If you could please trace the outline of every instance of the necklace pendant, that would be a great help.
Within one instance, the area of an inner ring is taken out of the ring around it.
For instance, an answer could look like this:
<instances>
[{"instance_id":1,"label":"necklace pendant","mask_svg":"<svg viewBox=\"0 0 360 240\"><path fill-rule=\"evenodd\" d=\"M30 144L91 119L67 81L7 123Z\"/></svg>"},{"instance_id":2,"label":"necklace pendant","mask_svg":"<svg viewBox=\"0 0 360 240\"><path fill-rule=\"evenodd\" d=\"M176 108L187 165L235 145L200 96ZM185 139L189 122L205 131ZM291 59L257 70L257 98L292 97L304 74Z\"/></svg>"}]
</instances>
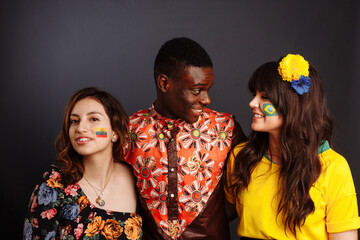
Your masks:
<instances>
[{"instance_id":1,"label":"necklace pendant","mask_svg":"<svg viewBox=\"0 0 360 240\"><path fill-rule=\"evenodd\" d=\"M96 199L96 203L100 206L104 206L105 205L105 201L99 197Z\"/></svg>"}]
</instances>

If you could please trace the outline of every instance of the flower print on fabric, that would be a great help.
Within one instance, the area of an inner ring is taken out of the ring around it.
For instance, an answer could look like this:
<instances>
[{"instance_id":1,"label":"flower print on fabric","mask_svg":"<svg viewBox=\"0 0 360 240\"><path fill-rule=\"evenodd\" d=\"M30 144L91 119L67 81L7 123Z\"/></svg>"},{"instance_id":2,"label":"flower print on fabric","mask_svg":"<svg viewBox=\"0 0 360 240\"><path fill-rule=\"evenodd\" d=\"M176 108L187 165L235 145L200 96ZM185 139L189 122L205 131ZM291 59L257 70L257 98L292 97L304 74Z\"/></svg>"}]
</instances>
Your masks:
<instances>
[{"instance_id":1,"label":"flower print on fabric","mask_svg":"<svg viewBox=\"0 0 360 240\"><path fill-rule=\"evenodd\" d=\"M48 233L44 239L45 240L51 240L55 239L56 233L55 231L52 231Z\"/></svg>"},{"instance_id":2,"label":"flower print on fabric","mask_svg":"<svg viewBox=\"0 0 360 240\"><path fill-rule=\"evenodd\" d=\"M159 124L155 124L149 131L149 136L150 134L151 139L148 143L144 145L143 150L146 152L150 150L152 148L157 148L161 151L159 152L164 152L167 150L166 147L166 143L168 142L168 138L167 138L165 133L161 130L161 127L159 127Z\"/></svg>"},{"instance_id":3,"label":"flower print on fabric","mask_svg":"<svg viewBox=\"0 0 360 240\"><path fill-rule=\"evenodd\" d=\"M164 220L160 222L160 226L171 238L175 239L179 237L185 229L186 225L187 225L185 220L174 220L172 221L168 220Z\"/></svg>"},{"instance_id":4,"label":"flower print on fabric","mask_svg":"<svg viewBox=\"0 0 360 240\"><path fill-rule=\"evenodd\" d=\"M200 151L204 146L207 149L211 140L211 138L208 134L207 132L208 128L208 124L198 125L200 124L196 123L194 124L189 124L185 125L183 130L185 130L180 133L178 138L179 142L182 142L182 146L186 149L192 148L196 150L196 151ZM206 120L209 121L211 120Z\"/></svg>"},{"instance_id":5,"label":"flower print on fabric","mask_svg":"<svg viewBox=\"0 0 360 240\"><path fill-rule=\"evenodd\" d=\"M209 129L208 133L212 136L212 139L211 144L212 148L215 146L222 150L226 148L231 147L231 142L232 132L233 126L234 128L233 122L229 122L228 124L224 126L225 125L216 124L213 128Z\"/></svg>"},{"instance_id":6,"label":"flower print on fabric","mask_svg":"<svg viewBox=\"0 0 360 240\"><path fill-rule=\"evenodd\" d=\"M137 185L140 191L143 207L148 209L157 225L161 226L165 233L174 238L178 237L196 218L201 213L222 176L224 163L231 146L234 123L233 117L229 114L217 112L209 109L204 109L197 123L191 124L184 121L165 118L156 112L154 106L148 109L139 111L130 117L130 127L137 135L144 134L143 142L129 153L126 160L133 167L137 180ZM177 180L172 179L171 184L177 184L178 216L178 221L169 220L169 210L165 210L169 201L165 201L165 197L169 190L169 175ZM177 166L170 169L169 164L170 156L176 157ZM176 149L172 149L171 141L176 141ZM166 137L165 143L163 146L161 140ZM175 170L176 174L169 174ZM165 135L159 137L160 133Z\"/></svg>"},{"instance_id":7,"label":"flower print on fabric","mask_svg":"<svg viewBox=\"0 0 360 240\"><path fill-rule=\"evenodd\" d=\"M38 199L38 203L41 204L45 205L45 206L52 202L55 202L57 199L58 192L54 189L52 188L44 182L40 185Z\"/></svg>"},{"instance_id":8,"label":"flower print on fabric","mask_svg":"<svg viewBox=\"0 0 360 240\"><path fill-rule=\"evenodd\" d=\"M134 117L133 117L130 119L129 120L130 125L136 125L140 128L141 128L149 124L151 124L152 120L152 119L148 117L151 115L151 111L149 110L147 110L140 113Z\"/></svg>"},{"instance_id":9,"label":"flower print on fabric","mask_svg":"<svg viewBox=\"0 0 360 240\"><path fill-rule=\"evenodd\" d=\"M197 179L201 181L201 180L210 178L212 175L212 169L214 165L214 161L212 161L209 157L209 153L194 152L193 156L190 157L187 162L187 166L189 167L191 175L196 177Z\"/></svg>"},{"instance_id":10,"label":"flower print on fabric","mask_svg":"<svg viewBox=\"0 0 360 240\"><path fill-rule=\"evenodd\" d=\"M186 157L182 157L178 158L178 171L177 169L178 176L178 180L179 182L183 182L184 177L189 174L190 174L190 166L189 168L188 163L185 158Z\"/></svg>"},{"instance_id":11,"label":"flower print on fabric","mask_svg":"<svg viewBox=\"0 0 360 240\"><path fill-rule=\"evenodd\" d=\"M139 180L138 183L139 188L143 191L145 190L151 185L153 188L157 186L157 177L162 174L162 172L161 168L157 168L156 164L155 159L154 157L149 157L145 158L141 156L138 156L137 159L136 163L134 167L134 170Z\"/></svg>"},{"instance_id":12,"label":"flower print on fabric","mask_svg":"<svg viewBox=\"0 0 360 240\"><path fill-rule=\"evenodd\" d=\"M127 142L126 148L131 148L131 149L133 152L135 148L142 148L147 137L147 133L146 135L145 133L140 131L134 130L132 126L130 126L129 130L129 134L130 138L128 144Z\"/></svg>"},{"instance_id":13,"label":"flower print on fabric","mask_svg":"<svg viewBox=\"0 0 360 240\"><path fill-rule=\"evenodd\" d=\"M79 205L75 204L75 205L66 204L68 205L65 205L65 207L63 211L63 216L65 219L74 220L77 216L79 212L80 208L79 209Z\"/></svg>"},{"instance_id":14,"label":"flower print on fabric","mask_svg":"<svg viewBox=\"0 0 360 240\"><path fill-rule=\"evenodd\" d=\"M52 188L63 188L63 184L61 182L61 176L58 172L54 171L52 171L50 177L49 175L49 179L46 181L48 185Z\"/></svg>"},{"instance_id":15,"label":"flower print on fabric","mask_svg":"<svg viewBox=\"0 0 360 240\"><path fill-rule=\"evenodd\" d=\"M84 195L80 197L77 201L77 205L79 205L79 212L80 212L86 207L91 204L90 203L90 202L88 198Z\"/></svg>"},{"instance_id":16,"label":"flower print on fabric","mask_svg":"<svg viewBox=\"0 0 360 240\"><path fill-rule=\"evenodd\" d=\"M195 181L190 185L188 185L184 187L184 194L180 196L179 202L184 203L185 205L185 211L192 213L194 213L201 212L205 205L211 193L206 185L202 185L199 181Z\"/></svg>"},{"instance_id":17,"label":"flower print on fabric","mask_svg":"<svg viewBox=\"0 0 360 240\"><path fill-rule=\"evenodd\" d=\"M189 174L190 174L190 169L188 165L188 163L184 157L180 157L182 158L178 158L177 174L178 180L179 183L183 182L185 176ZM162 167L163 171L162 172L163 175L167 175L168 171L168 158L164 157L160 159L160 163ZM181 189L178 190L181 192Z\"/></svg>"},{"instance_id":18,"label":"flower print on fabric","mask_svg":"<svg viewBox=\"0 0 360 240\"><path fill-rule=\"evenodd\" d=\"M24 240L31 240L32 238L32 226L29 220L27 219L26 218L24 225L24 230L23 228L24 237L23 235Z\"/></svg>"},{"instance_id":19,"label":"flower print on fabric","mask_svg":"<svg viewBox=\"0 0 360 240\"><path fill-rule=\"evenodd\" d=\"M229 118L229 114L219 113L215 116L215 124L228 125L229 127L234 126L234 122L232 118Z\"/></svg>"},{"instance_id":20,"label":"flower print on fabric","mask_svg":"<svg viewBox=\"0 0 360 240\"><path fill-rule=\"evenodd\" d=\"M65 194L68 195L74 196L77 195L77 190L79 190L79 188L80 188L78 184L71 184L73 185L68 185L64 190Z\"/></svg>"},{"instance_id":21,"label":"flower print on fabric","mask_svg":"<svg viewBox=\"0 0 360 240\"><path fill-rule=\"evenodd\" d=\"M101 232L101 234L105 236L106 239L118 239L122 233L123 232L123 228L119 223L119 222L113 219L107 219Z\"/></svg>"},{"instance_id":22,"label":"flower print on fabric","mask_svg":"<svg viewBox=\"0 0 360 240\"><path fill-rule=\"evenodd\" d=\"M98 216L94 218L94 219L91 223L87 225L87 229L85 231L86 236L90 236L89 237L99 234L100 232L103 228L105 224L105 221L103 221L101 216Z\"/></svg>"},{"instance_id":23,"label":"flower print on fabric","mask_svg":"<svg viewBox=\"0 0 360 240\"><path fill-rule=\"evenodd\" d=\"M54 217L57 213L57 210L55 208L51 208L51 209L44 211L40 214L43 219L45 218L50 219Z\"/></svg>"},{"instance_id":24,"label":"flower print on fabric","mask_svg":"<svg viewBox=\"0 0 360 240\"><path fill-rule=\"evenodd\" d=\"M140 216L134 213L125 213L101 209L91 204L78 183L70 185L64 186L61 180L61 176L57 169L44 173L42 182L36 187L31 197L28 211L25 218L23 233L23 239L46 239L53 240L56 235L56 239L96 239L100 240L109 239L142 239L142 220ZM128 235L124 234L126 228ZM51 182L51 186L47 185ZM130 218L130 222L126 223Z\"/></svg>"},{"instance_id":25,"label":"flower print on fabric","mask_svg":"<svg viewBox=\"0 0 360 240\"><path fill-rule=\"evenodd\" d=\"M141 229L142 223L142 218L141 218L137 215L132 214L130 218L125 221L124 232L127 238L128 239L133 240L137 240L141 239L142 235Z\"/></svg>"},{"instance_id":26,"label":"flower print on fabric","mask_svg":"<svg viewBox=\"0 0 360 240\"><path fill-rule=\"evenodd\" d=\"M79 237L83 234L84 228L83 230L84 224L80 223L80 225L79 223L76 229L74 229L74 234L76 238L77 239L81 238Z\"/></svg>"},{"instance_id":27,"label":"flower print on fabric","mask_svg":"<svg viewBox=\"0 0 360 240\"><path fill-rule=\"evenodd\" d=\"M158 184L157 188L153 189L150 193L151 198L154 199L150 205L149 208L150 210L157 209L160 213L162 215L166 215L167 213L167 204L166 206L167 200L167 187L165 182L163 181Z\"/></svg>"},{"instance_id":28,"label":"flower print on fabric","mask_svg":"<svg viewBox=\"0 0 360 240\"><path fill-rule=\"evenodd\" d=\"M71 231L72 230L70 225L68 225L66 226L61 228L60 233L59 231L60 238L61 240L66 239L68 239L68 237Z\"/></svg>"},{"instance_id":29,"label":"flower print on fabric","mask_svg":"<svg viewBox=\"0 0 360 240\"><path fill-rule=\"evenodd\" d=\"M219 173L216 177L218 181L220 180L224 172L224 167L225 163L224 162L220 162L218 166L220 171L219 172Z\"/></svg>"}]
</instances>

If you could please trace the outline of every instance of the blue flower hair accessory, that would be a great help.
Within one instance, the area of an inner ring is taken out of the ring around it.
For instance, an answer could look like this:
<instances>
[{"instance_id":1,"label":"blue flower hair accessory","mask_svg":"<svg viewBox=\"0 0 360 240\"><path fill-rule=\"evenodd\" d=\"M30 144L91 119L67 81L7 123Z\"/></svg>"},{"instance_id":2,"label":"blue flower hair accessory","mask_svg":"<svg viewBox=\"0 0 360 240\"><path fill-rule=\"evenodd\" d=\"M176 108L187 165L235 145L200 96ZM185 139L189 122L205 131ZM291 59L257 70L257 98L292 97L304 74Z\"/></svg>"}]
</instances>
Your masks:
<instances>
[{"instance_id":1,"label":"blue flower hair accessory","mask_svg":"<svg viewBox=\"0 0 360 240\"><path fill-rule=\"evenodd\" d=\"M292 88L300 95L304 95L303 94L308 92L311 85L311 78L303 75L301 75L299 79L300 80L293 80L291 83Z\"/></svg>"},{"instance_id":2,"label":"blue flower hair accessory","mask_svg":"<svg viewBox=\"0 0 360 240\"><path fill-rule=\"evenodd\" d=\"M283 80L291 82L292 87L299 95L303 95L303 94L308 92L311 85L311 79L309 76L309 64L301 55L297 54L296 55L292 54L288 54L287 56L283 58L279 64L278 70Z\"/></svg>"}]
</instances>

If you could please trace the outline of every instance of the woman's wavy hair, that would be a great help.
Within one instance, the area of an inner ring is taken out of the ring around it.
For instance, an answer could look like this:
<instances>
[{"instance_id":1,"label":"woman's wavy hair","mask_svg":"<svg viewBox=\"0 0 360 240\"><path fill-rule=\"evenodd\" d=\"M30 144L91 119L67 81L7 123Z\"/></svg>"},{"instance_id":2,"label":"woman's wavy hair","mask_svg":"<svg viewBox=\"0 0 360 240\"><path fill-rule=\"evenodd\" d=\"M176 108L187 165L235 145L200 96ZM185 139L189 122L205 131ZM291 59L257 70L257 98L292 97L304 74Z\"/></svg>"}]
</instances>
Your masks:
<instances>
[{"instance_id":1,"label":"woman's wavy hair","mask_svg":"<svg viewBox=\"0 0 360 240\"><path fill-rule=\"evenodd\" d=\"M60 172L61 170L63 180L65 184L73 184L77 182L82 178L84 171L84 167L81 156L74 150L69 136L70 120L71 113L76 103L85 98L91 98L102 104L110 120L111 126L118 136L118 140L113 145L112 152L114 161L121 161L125 158L124 145L128 138L128 116L121 104L118 100L108 93L93 87L79 89L70 99L67 105L64 116L62 128L55 142L55 146L59 153L57 160L57 162L60 166Z\"/></svg>"},{"instance_id":2,"label":"woman's wavy hair","mask_svg":"<svg viewBox=\"0 0 360 240\"><path fill-rule=\"evenodd\" d=\"M248 86L251 93L255 94L257 91L264 92L277 110L279 115L283 118L283 124L281 134L281 141L283 152L281 159L281 169L279 175L280 186L279 191L280 200L277 215L282 214L284 222L284 230L290 230L296 237L296 229L300 230L305 221L306 217L315 210L315 206L310 196L309 192L311 187L319 177L322 168L317 151L323 140L328 140L331 145L331 139L333 124L333 118L328 108L323 83L316 69L311 64L309 69L311 81L310 91L302 95L297 94L291 87L291 83L283 81L278 71L279 61L265 63L254 72L249 81ZM231 187L235 188L237 194L247 188L250 181L252 172L269 148L269 141L268 133L252 131L247 144L238 154L235 161L235 170L232 177L234 183Z\"/></svg>"}]
</instances>

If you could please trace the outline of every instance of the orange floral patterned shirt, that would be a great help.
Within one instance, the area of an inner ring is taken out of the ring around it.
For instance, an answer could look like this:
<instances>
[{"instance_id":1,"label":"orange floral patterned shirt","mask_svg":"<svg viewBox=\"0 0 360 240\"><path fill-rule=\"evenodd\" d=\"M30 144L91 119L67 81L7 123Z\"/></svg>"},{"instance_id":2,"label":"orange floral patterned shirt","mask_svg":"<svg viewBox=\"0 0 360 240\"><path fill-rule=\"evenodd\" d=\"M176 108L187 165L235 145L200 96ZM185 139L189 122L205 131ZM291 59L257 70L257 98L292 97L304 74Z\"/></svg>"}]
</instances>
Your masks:
<instances>
[{"instance_id":1,"label":"orange floral patterned shirt","mask_svg":"<svg viewBox=\"0 0 360 240\"><path fill-rule=\"evenodd\" d=\"M234 118L229 114L217 112L206 108L196 123L190 124L182 120L172 120L164 117L155 111L154 107L139 111L130 117L129 130L131 139L127 146L129 150L126 160L133 168L137 181L137 186L142 199L158 226L172 239L177 239L202 211L213 193L223 174L225 160L231 147L234 124Z\"/></svg>"}]
</instances>

